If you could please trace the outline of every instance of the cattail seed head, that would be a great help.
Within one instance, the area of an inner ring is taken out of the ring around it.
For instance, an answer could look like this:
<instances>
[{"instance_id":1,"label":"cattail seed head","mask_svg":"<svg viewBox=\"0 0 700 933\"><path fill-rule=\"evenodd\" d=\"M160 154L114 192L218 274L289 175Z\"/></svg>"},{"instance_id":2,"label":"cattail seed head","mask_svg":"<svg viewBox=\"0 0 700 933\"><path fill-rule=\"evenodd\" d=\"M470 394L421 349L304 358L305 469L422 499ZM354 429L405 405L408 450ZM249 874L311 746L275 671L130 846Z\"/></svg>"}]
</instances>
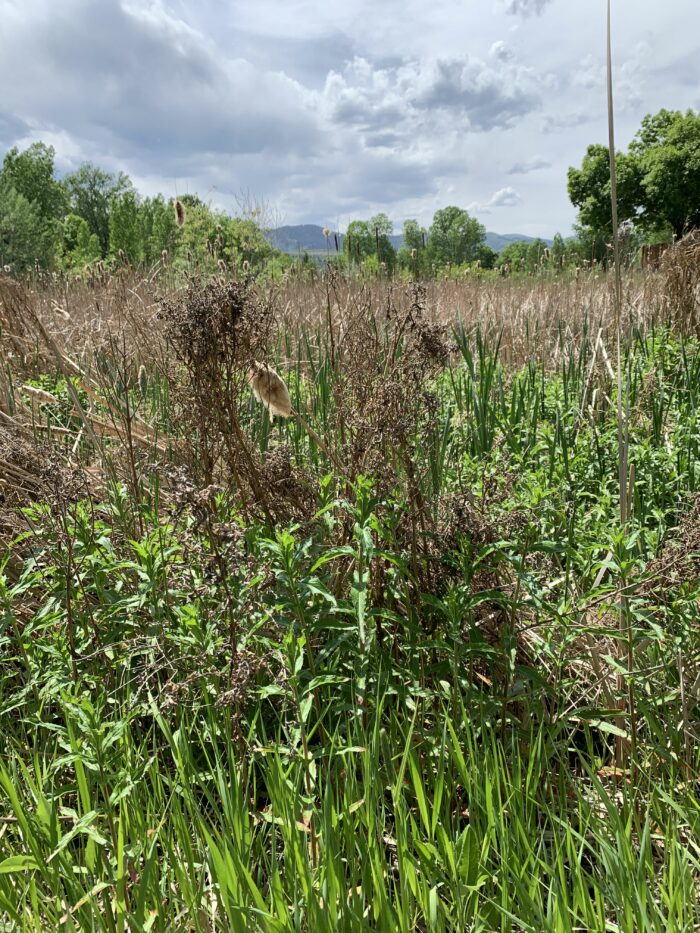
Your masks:
<instances>
[{"instance_id":1,"label":"cattail seed head","mask_svg":"<svg viewBox=\"0 0 700 933\"><path fill-rule=\"evenodd\" d=\"M248 371L248 380L255 398L267 408L271 422L275 414L284 418L290 417L292 413L292 406L289 393L284 382L277 372L261 363L255 362Z\"/></svg>"},{"instance_id":2,"label":"cattail seed head","mask_svg":"<svg viewBox=\"0 0 700 933\"><path fill-rule=\"evenodd\" d=\"M416 248L412 248L411 251L410 256L411 254L411 259L414 260L417 258L417 250Z\"/></svg>"},{"instance_id":3,"label":"cattail seed head","mask_svg":"<svg viewBox=\"0 0 700 933\"><path fill-rule=\"evenodd\" d=\"M184 227L186 217L185 208L182 202L177 198L175 202L175 206L176 222L178 227Z\"/></svg>"},{"instance_id":4,"label":"cattail seed head","mask_svg":"<svg viewBox=\"0 0 700 933\"><path fill-rule=\"evenodd\" d=\"M143 397L145 397L147 393L148 387L148 377L146 369L144 365L142 364L139 369L138 374L138 383L140 392Z\"/></svg>"},{"instance_id":5,"label":"cattail seed head","mask_svg":"<svg viewBox=\"0 0 700 933\"><path fill-rule=\"evenodd\" d=\"M55 314L67 322L71 320L70 314L64 308L54 301L52 304L52 309Z\"/></svg>"},{"instance_id":6,"label":"cattail seed head","mask_svg":"<svg viewBox=\"0 0 700 933\"><path fill-rule=\"evenodd\" d=\"M28 384L23 384L22 389L30 398L33 409L40 403L51 404L58 404L58 399L52 394L44 390Z\"/></svg>"}]
</instances>

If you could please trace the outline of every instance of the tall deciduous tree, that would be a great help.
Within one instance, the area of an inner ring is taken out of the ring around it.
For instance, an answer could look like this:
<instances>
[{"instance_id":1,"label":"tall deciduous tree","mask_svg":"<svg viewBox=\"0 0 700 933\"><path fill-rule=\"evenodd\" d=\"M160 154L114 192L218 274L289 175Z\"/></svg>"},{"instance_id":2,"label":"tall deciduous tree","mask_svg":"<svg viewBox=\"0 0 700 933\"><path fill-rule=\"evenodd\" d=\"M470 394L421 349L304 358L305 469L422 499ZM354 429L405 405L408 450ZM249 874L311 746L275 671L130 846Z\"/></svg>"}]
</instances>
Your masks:
<instances>
[{"instance_id":1,"label":"tall deciduous tree","mask_svg":"<svg viewBox=\"0 0 700 933\"><path fill-rule=\"evenodd\" d=\"M52 232L35 201L30 201L5 180L0 179L0 266L9 266L13 273L20 274L31 270L36 263L45 268L52 262L54 245Z\"/></svg>"},{"instance_id":2,"label":"tall deciduous tree","mask_svg":"<svg viewBox=\"0 0 700 933\"><path fill-rule=\"evenodd\" d=\"M648 228L667 224L677 237L681 237L687 229L700 227L700 113L690 110L685 113L663 110L654 116L645 116L640 130L630 145L630 153L638 161L642 192L640 207L643 219Z\"/></svg>"},{"instance_id":3,"label":"tall deciduous tree","mask_svg":"<svg viewBox=\"0 0 700 933\"><path fill-rule=\"evenodd\" d=\"M90 263L99 259L101 255L100 245L96 235L91 233L87 223L83 218L70 213L65 219L62 225L62 238L60 262L64 268L80 270Z\"/></svg>"},{"instance_id":4,"label":"tall deciduous tree","mask_svg":"<svg viewBox=\"0 0 700 933\"><path fill-rule=\"evenodd\" d=\"M655 236L661 231L681 237L689 228L700 227L700 113L690 110L686 112L662 110L655 115L646 116L628 151L617 156L618 184L618 212L620 221L632 223L636 229ZM579 223L589 239L603 240L611 234L611 198L608 148L602 145L593 145L588 147L580 168L570 168L568 174L568 190L571 201L579 210Z\"/></svg>"},{"instance_id":5,"label":"tall deciduous tree","mask_svg":"<svg viewBox=\"0 0 700 933\"><path fill-rule=\"evenodd\" d=\"M384 213L379 213L370 219L369 224L369 228L371 233L374 238L374 250L377 255L379 262L383 262L389 270L394 268L396 260L396 252L390 239L393 232L393 224L389 217Z\"/></svg>"},{"instance_id":6,"label":"tall deciduous tree","mask_svg":"<svg viewBox=\"0 0 700 933\"><path fill-rule=\"evenodd\" d=\"M65 178L64 183L70 200L71 210L86 221L90 229L98 238L103 257L107 255L109 249L110 227L109 220L112 207L118 197L134 189L130 180L123 172L116 175L105 172L90 163L83 163L78 170Z\"/></svg>"},{"instance_id":7,"label":"tall deciduous tree","mask_svg":"<svg viewBox=\"0 0 700 933\"><path fill-rule=\"evenodd\" d=\"M113 198L109 215L109 249L111 254L115 256L120 254L125 255L130 263L137 264L143 261L145 257L145 215L138 200L136 193L132 190L128 190Z\"/></svg>"},{"instance_id":8,"label":"tall deciduous tree","mask_svg":"<svg viewBox=\"0 0 700 933\"><path fill-rule=\"evenodd\" d=\"M457 264L473 261L478 258L479 247L484 243L486 232L484 227L465 210L455 206L449 206L435 212L429 232L429 246L431 257L437 265L444 265L448 263Z\"/></svg>"},{"instance_id":9,"label":"tall deciduous tree","mask_svg":"<svg viewBox=\"0 0 700 933\"><path fill-rule=\"evenodd\" d=\"M579 221L582 225L604 233L609 237L612 232L612 214L609 151L606 146L595 144L588 147L580 169L570 168L568 172L568 191L571 201L579 210ZM629 154L619 153L616 160L618 184L618 216L621 223L637 217L641 192L638 160Z\"/></svg>"},{"instance_id":10,"label":"tall deciduous tree","mask_svg":"<svg viewBox=\"0 0 700 933\"><path fill-rule=\"evenodd\" d=\"M54 176L55 149L38 141L21 152L15 147L9 150L4 157L0 178L31 203L36 204L40 216L48 221L61 220L67 211L67 199L64 189Z\"/></svg>"}]
</instances>

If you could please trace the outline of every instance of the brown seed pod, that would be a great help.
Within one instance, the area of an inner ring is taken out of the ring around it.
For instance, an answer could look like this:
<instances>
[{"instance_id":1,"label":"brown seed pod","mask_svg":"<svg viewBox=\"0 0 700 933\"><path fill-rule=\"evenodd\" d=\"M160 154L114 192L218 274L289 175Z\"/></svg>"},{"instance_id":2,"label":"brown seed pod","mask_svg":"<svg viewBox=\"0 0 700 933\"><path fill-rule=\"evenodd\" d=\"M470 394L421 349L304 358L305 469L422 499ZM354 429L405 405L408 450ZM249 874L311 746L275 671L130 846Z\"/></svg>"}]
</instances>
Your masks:
<instances>
[{"instance_id":1,"label":"brown seed pod","mask_svg":"<svg viewBox=\"0 0 700 933\"><path fill-rule=\"evenodd\" d=\"M292 411L292 405L288 390L282 378L272 369L261 363L255 362L248 372L248 379L255 398L267 408L271 421L275 415L285 418L291 417Z\"/></svg>"},{"instance_id":2,"label":"brown seed pod","mask_svg":"<svg viewBox=\"0 0 700 933\"><path fill-rule=\"evenodd\" d=\"M185 223L186 216L185 212L185 208L182 202L178 198L175 202L176 223L178 227L183 227Z\"/></svg>"}]
</instances>

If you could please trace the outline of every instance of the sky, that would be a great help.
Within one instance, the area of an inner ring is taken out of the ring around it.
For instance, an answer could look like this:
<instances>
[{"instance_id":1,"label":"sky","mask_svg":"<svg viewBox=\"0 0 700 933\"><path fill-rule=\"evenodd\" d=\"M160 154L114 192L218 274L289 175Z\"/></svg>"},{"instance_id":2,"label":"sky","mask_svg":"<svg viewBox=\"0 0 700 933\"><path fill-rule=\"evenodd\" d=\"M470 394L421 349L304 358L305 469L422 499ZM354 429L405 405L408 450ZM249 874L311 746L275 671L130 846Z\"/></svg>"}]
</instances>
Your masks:
<instances>
[{"instance_id":1,"label":"sky","mask_svg":"<svg viewBox=\"0 0 700 933\"><path fill-rule=\"evenodd\" d=\"M398 230L411 217L428 226L436 209L452 204L466 208L493 232L546 236L570 233L576 216L566 194L566 168L579 164L589 143L607 143L605 81L605 1L597 0L228 0L0 0L0 153L40 140L55 147L57 171L62 175L88 160L110 171L125 171L144 195L197 193L215 207L234 212L257 205L270 225L314 223L343 231L350 220L387 212ZM662 109L700 109L700 0L613 0L613 47L618 149L626 147L644 115Z\"/></svg>"}]
</instances>

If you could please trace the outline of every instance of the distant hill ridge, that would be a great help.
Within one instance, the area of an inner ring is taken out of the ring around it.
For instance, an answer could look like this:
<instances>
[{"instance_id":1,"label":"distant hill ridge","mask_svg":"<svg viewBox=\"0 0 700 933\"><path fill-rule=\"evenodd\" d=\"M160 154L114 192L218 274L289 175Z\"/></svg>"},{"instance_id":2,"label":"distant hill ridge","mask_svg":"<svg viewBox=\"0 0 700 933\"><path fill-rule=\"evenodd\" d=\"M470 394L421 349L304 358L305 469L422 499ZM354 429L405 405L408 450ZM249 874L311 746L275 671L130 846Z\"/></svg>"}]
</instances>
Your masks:
<instances>
[{"instance_id":1,"label":"distant hill ridge","mask_svg":"<svg viewBox=\"0 0 700 933\"><path fill-rule=\"evenodd\" d=\"M327 241L323 234L323 227L311 224L301 225L284 225L269 231L267 236L272 245L284 252L295 255L305 251L311 253L324 253L328 250L335 252L334 232ZM491 232L486 232L486 244L498 253L511 242L520 241L530 242L537 238L520 234L499 234ZM402 235L392 235L390 239L395 249L399 249L403 241ZM338 247L341 251L343 247L343 234L336 234L338 239ZM544 241L551 244L551 240Z\"/></svg>"}]
</instances>

